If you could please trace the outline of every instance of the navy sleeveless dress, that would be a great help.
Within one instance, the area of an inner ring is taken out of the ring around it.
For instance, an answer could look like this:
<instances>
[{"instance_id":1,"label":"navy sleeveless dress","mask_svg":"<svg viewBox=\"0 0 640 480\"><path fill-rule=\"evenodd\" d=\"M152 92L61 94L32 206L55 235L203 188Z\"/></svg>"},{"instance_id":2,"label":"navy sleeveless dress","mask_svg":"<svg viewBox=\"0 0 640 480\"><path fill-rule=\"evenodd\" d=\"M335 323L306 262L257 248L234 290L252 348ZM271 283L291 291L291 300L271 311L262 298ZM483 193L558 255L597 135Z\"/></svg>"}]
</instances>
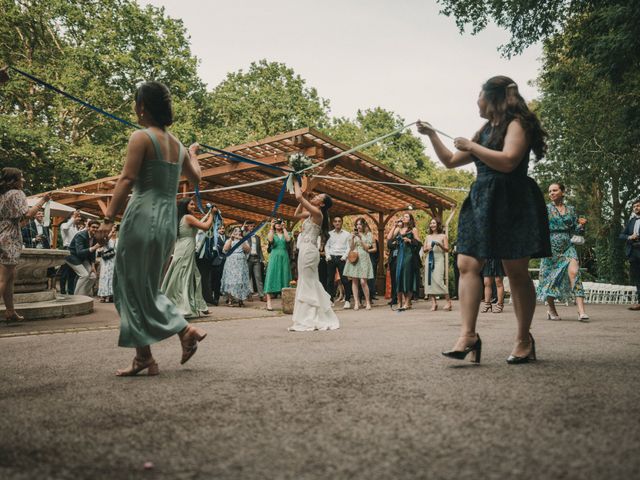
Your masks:
<instances>
[{"instance_id":1,"label":"navy sleeveless dress","mask_svg":"<svg viewBox=\"0 0 640 480\"><path fill-rule=\"evenodd\" d=\"M539 258L551 256L549 223L546 205L541 191L536 182L527 175L530 151L527 151L520 163L511 173L505 173L494 170L477 158L472 157L477 169L477 177L471 188L468 196L463 203L459 217L457 253L481 259L517 259L526 257ZM481 133L479 143L488 148L494 149L488 142L492 127L488 124Z\"/></svg>"}]
</instances>

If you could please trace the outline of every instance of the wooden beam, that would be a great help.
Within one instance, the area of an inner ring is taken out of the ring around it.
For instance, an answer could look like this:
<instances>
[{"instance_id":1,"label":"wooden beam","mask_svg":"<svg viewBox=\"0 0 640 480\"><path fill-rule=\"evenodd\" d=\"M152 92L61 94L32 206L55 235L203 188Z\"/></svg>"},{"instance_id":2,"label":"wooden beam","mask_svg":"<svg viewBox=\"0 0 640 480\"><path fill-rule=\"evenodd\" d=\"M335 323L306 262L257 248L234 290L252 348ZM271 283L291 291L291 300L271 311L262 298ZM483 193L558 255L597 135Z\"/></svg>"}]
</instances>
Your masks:
<instances>
[{"instance_id":1,"label":"wooden beam","mask_svg":"<svg viewBox=\"0 0 640 480\"><path fill-rule=\"evenodd\" d=\"M66 205L90 201L95 202L103 197L107 197L111 194L103 194L101 195L95 194L93 195L70 195L68 198L56 199L53 201Z\"/></svg>"},{"instance_id":2,"label":"wooden beam","mask_svg":"<svg viewBox=\"0 0 640 480\"><path fill-rule=\"evenodd\" d=\"M106 216L107 210L107 203L100 199L97 200L98 206L99 206L103 216Z\"/></svg>"},{"instance_id":3,"label":"wooden beam","mask_svg":"<svg viewBox=\"0 0 640 480\"><path fill-rule=\"evenodd\" d=\"M206 169L201 172L201 176L204 181L213 177L214 177L258 169L263 169L267 167L258 166L253 164L240 162L231 161L231 163ZM287 157L284 155L273 155L273 156L261 158L257 160L268 165L279 165L287 162Z\"/></svg>"}]
</instances>

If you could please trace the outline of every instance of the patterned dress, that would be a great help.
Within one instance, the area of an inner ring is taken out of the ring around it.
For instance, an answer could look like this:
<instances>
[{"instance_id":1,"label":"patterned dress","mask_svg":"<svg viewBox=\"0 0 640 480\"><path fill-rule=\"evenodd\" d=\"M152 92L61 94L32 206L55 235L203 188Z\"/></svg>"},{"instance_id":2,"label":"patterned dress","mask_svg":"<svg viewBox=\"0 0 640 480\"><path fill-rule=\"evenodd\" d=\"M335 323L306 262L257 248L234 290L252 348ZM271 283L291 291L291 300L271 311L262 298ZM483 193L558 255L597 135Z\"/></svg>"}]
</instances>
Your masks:
<instances>
[{"instance_id":1,"label":"patterned dress","mask_svg":"<svg viewBox=\"0 0 640 480\"><path fill-rule=\"evenodd\" d=\"M582 234L583 228L578 223L574 207L565 204L565 212L563 216L552 202L547 205L550 227L550 238L553 257L543 259L540 266L540 279L537 291L537 297L539 301L545 301L548 296L562 302L568 301L572 297L585 297L579 270L573 288L571 286L568 271L571 260L579 260L575 246L570 242L573 234Z\"/></svg>"},{"instance_id":2,"label":"patterned dress","mask_svg":"<svg viewBox=\"0 0 640 480\"><path fill-rule=\"evenodd\" d=\"M530 151L527 151L518 165L512 172L505 173L494 170L477 158L472 157L477 169L477 177L462 205L459 218L457 253L481 259L491 258L500 259L540 258L551 256L548 216L543 196L536 182L527 175ZM489 141L492 127L488 125L482 130L479 144L491 149L498 150Z\"/></svg>"},{"instance_id":3,"label":"patterned dress","mask_svg":"<svg viewBox=\"0 0 640 480\"><path fill-rule=\"evenodd\" d=\"M291 279L291 269L288 248L283 235L274 234L273 241L273 245L269 256L265 281L264 288L264 292L272 294L280 293L283 288L289 287Z\"/></svg>"},{"instance_id":4,"label":"patterned dress","mask_svg":"<svg viewBox=\"0 0 640 480\"><path fill-rule=\"evenodd\" d=\"M115 264L115 257L107 259L101 257L100 264L100 270L99 285L97 293L97 296L102 297L109 297L113 296L113 279ZM110 238L106 246L110 249L115 249L118 241Z\"/></svg>"},{"instance_id":5,"label":"patterned dress","mask_svg":"<svg viewBox=\"0 0 640 480\"><path fill-rule=\"evenodd\" d=\"M241 245L227 256L225 261L221 283L221 293L225 295L229 295L238 300L243 301L247 299L252 292L249 274L249 269L247 261L247 257ZM236 245L239 241L232 242L232 247Z\"/></svg>"},{"instance_id":6,"label":"patterned dress","mask_svg":"<svg viewBox=\"0 0 640 480\"><path fill-rule=\"evenodd\" d=\"M195 249L197 228L187 224L183 216L179 224L178 237L174 249L172 260L166 273L160 290L175 304L179 312L186 317L198 317L208 309L202 294L201 277L195 261Z\"/></svg>"},{"instance_id":7,"label":"patterned dress","mask_svg":"<svg viewBox=\"0 0 640 480\"><path fill-rule=\"evenodd\" d=\"M17 265L22 248L22 237L20 227L20 220L25 216L28 211L28 206L25 194L20 190L12 189L0 195L0 264L7 265Z\"/></svg>"},{"instance_id":8,"label":"patterned dress","mask_svg":"<svg viewBox=\"0 0 640 480\"><path fill-rule=\"evenodd\" d=\"M354 264L353 264L347 260L342 274L348 278L367 279L374 278L374 271L369 252L363 247L363 242L369 245L373 244L372 234L369 232L364 234L362 239L356 236L352 236L354 243L354 249L358 254L358 261Z\"/></svg>"}]
</instances>

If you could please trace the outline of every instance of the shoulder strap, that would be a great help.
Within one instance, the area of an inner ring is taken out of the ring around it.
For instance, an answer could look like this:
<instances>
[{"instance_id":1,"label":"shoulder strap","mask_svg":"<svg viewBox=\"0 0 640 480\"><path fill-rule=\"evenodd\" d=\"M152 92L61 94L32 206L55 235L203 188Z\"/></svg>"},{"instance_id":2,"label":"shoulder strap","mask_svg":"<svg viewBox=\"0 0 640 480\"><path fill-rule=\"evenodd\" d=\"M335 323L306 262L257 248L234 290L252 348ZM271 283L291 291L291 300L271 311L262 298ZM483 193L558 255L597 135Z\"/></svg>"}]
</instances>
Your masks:
<instances>
[{"instance_id":1,"label":"shoulder strap","mask_svg":"<svg viewBox=\"0 0 640 480\"><path fill-rule=\"evenodd\" d=\"M154 149L156 153L156 159L159 160L164 160L160 146L158 140L156 136L153 132L148 129L144 129L143 132L145 132L149 137L154 147Z\"/></svg>"}]
</instances>

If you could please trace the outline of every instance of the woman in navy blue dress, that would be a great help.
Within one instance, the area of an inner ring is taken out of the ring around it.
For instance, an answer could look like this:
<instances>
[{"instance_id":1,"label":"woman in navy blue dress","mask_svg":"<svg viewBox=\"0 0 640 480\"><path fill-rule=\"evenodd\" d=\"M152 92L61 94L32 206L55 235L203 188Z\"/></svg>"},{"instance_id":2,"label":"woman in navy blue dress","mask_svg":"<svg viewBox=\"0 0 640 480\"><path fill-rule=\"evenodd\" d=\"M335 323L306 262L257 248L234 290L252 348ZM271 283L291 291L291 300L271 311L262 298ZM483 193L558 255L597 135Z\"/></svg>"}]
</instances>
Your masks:
<instances>
[{"instance_id":1,"label":"woman in navy blue dress","mask_svg":"<svg viewBox=\"0 0 640 480\"><path fill-rule=\"evenodd\" d=\"M506 361L511 364L525 363L536 358L535 345L530 329L536 303L535 289L528 272L529 259L551 256L547 210L542 193L534 180L527 176L529 157L532 150L538 160L543 157L546 149L545 134L536 115L530 111L512 79L504 76L491 77L483 86L477 102L480 116L487 121L471 140L459 137L454 140L455 154L446 148L435 131L428 123L418 122L418 131L428 136L441 162L448 168L454 168L474 162L477 168L477 178L462 206L459 219L457 251L460 274L460 299L462 322L461 333L452 350L442 353L449 358L464 359L470 352L473 360L479 363L482 345L476 330L476 324L482 289L481 272L486 259L501 259L509 280L518 324L515 347Z\"/></svg>"}]
</instances>

